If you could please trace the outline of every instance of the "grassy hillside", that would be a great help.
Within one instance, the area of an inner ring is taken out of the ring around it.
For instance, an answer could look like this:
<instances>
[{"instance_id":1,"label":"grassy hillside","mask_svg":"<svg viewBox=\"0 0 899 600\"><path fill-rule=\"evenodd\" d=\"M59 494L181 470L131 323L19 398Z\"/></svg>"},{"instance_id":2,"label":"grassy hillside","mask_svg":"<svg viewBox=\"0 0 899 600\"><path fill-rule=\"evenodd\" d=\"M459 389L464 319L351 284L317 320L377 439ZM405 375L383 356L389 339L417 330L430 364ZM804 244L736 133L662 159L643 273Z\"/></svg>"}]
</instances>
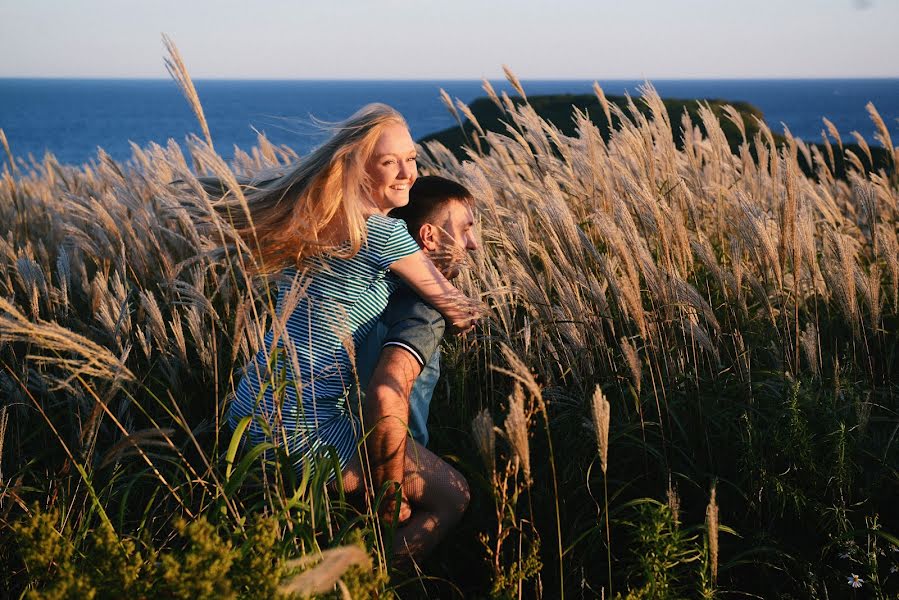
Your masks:
<instances>
[{"instance_id":1,"label":"grassy hillside","mask_svg":"<svg viewBox=\"0 0 899 600\"><path fill-rule=\"evenodd\" d=\"M568 136L575 135L574 109L583 113L606 140L621 124L620 112L627 114L635 110L645 117L650 117L650 108L637 97L632 99L622 96L603 96L610 107L616 108L607 115L597 94L528 96L527 102L541 118L554 125L561 134ZM680 149L683 144L679 129L686 113L690 122L702 127L699 111L702 104L707 105L715 116L731 150L737 154L745 138L755 158L755 139L765 121L762 111L750 103L715 99L679 99L663 98L662 102L672 129L675 145ZM478 131L507 134L509 130L503 118L508 104L504 108L503 101L518 107L526 101L520 96L512 96L508 100L494 101L487 97L478 98L468 105L469 117L454 107L450 108L461 124L423 137L419 143L438 141L452 151L458 159L466 158L465 146L477 150L483 134ZM830 160L832 172L839 178L847 177L846 151L851 152L865 169L893 171L893 162L887 149L876 145L863 148L857 143L844 144L840 138L837 150L820 143L797 144L800 166L805 174L814 174L813 151ZM783 134L767 131L771 138L765 141L781 147L787 142ZM837 145L837 138L830 143Z\"/></svg>"},{"instance_id":2,"label":"grassy hillside","mask_svg":"<svg viewBox=\"0 0 899 600\"><path fill-rule=\"evenodd\" d=\"M0 476L0 587L14 597L273 597L279 589L360 597L725 598L895 598L899 592L899 512L899 356L899 184L832 147L845 161L845 178L836 177L829 155L811 148L813 177L800 168L801 144L787 136L780 145L763 123L734 149L714 108L697 106L686 128L651 89L633 108L599 100L588 116L577 111L548 122L526 101L497 108L503 134L483 128L467 163L438 141L427 142L420 169L460 180L475 193L483 246L459 284L491 307L475 336L449 341L433 411L432 448L459 467L471 484L472 504L462 524L416 576L388 578L384 538L371 506L361 509L313 478L297 480L286 456L244 447L221 418L238 369L254 354L275 317L271 282L251 277L238 259L207 254L230 224L216 219L198 183L198 175L239 176L297 161L295 154L260 137L259 146L227 163L199 138L180 146L136 148L130 161L117 162L102 154L85 166L15 161L0 183Z\"/></svg>"}]
</instances>

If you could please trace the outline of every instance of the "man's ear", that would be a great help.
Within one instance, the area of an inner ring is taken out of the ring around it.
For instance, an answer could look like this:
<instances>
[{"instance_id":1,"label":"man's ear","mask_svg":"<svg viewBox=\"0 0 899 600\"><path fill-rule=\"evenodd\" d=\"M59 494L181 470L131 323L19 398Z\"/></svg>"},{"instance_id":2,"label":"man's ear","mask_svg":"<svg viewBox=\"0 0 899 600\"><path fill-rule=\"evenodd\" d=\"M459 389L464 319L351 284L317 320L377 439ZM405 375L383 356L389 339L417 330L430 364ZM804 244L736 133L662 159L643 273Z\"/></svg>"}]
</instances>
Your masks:
<instances>
[{"instance_id":1,"label":"man's ear","mask_svg":"<svg viewBox=\"0 0 899 600\"><path fill-rule=\"evenodd\" d=\"M423 223L419 229L419 238L424 249L430 251L435 251L438 247L438 228L430 223Z\"/></svg>"}]
</instances>

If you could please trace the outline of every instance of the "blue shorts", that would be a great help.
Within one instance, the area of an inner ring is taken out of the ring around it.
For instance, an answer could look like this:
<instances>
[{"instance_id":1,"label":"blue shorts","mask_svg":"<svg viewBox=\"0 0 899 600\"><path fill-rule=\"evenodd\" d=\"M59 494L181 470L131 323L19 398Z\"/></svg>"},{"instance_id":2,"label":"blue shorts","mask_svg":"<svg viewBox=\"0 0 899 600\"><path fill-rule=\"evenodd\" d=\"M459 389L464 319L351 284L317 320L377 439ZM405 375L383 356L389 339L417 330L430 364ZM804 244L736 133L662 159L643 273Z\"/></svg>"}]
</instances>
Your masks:
<instances>
[{"instance_id":1,"label":"blue shorts","mask_svg":"<svg viewBox=\"0 0 899 600\"><path fill-rule=\"evenodd\" d=\"M361 346L357 348L356 364L361 390L366 389L384 347L395 346L405 349L414 357L422 369L413 386L410 397L409 428L413 438L425 447L428 441L427 421L431 399L440 374L440 353L439 346L445 330L445 323L442 314L423 301L406 286L402 286L390 297L387 307Z\"/></svg>"}]
</instances>

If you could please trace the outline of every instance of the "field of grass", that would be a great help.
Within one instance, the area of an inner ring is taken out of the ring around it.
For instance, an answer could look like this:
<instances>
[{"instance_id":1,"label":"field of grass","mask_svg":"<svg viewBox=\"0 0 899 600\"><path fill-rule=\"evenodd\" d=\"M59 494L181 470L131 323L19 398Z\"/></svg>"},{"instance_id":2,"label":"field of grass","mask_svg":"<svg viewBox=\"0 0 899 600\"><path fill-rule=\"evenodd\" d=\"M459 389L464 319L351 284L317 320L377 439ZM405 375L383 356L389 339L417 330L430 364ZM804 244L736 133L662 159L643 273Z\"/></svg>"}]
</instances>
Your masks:
<instances>
[{"instance_id":1,"label":"field of grass","mask_svg":"<svg viewBox=\"0 0 899 600\"><path fill-rule=\"evenodd\" d=\"M869 154L846 149L834 127L824 151L787 136L779 144L765 124L748 125L732 111L733 127L752 132L733 153L712 110L699 106L698 119L673 122L651 86L626 109L607 101L596 87L608 135L576 110L572 136L541 119L529 104L497 97L487 88L508 127L503 135L474 126L467 162L436 142L427 144L420 170L461 180L476 194L483 247L460 284L491 308L475 336L449 341L432 415L432 447L462 470L472 487L472 503L462 524L415 576L388 576L385 537L370 508L361 512L314 478L297 480L281 455L264 467L262 447L242 450L221 416L238 369L255 353L272 322L271 281L249 277L237 257L211 254L228 224L215 220L195 177L208 173L229 179L296 161L294 152L259 139L258 146L226 163L206 140L140 148L123 164L101 153L87 166L60 165L51 155L30 163L10 157L0 187L0 495L0 588L13 597L273 597L277 592L342 597L896 598L899 593L899 382L896 377L899 312L899 154L874 107L868 107L893 164L873 171ZM457 102L460 121L473 116Z\"/></svg>"}]
</instances>

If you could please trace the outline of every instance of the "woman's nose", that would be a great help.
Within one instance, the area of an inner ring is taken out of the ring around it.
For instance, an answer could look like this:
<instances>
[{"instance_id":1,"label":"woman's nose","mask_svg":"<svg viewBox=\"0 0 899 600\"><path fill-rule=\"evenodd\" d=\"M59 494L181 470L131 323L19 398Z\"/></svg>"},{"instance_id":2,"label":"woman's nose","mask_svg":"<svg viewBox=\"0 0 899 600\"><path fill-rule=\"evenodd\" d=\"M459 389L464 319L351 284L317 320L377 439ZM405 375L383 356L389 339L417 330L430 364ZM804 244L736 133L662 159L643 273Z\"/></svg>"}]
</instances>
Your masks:
<instances>
[{"instance_id":1,"label":"woman's nose","mask_svg":"<svg viewBox=\"0 0 899 600\"><path fill-rule=\"evenodd\" d=\"M410 163L403 160L400 164L400 169L398 175L398 179L409 179L413 177L417 170L415 163Z\"/></svg>"}]
</instances>

